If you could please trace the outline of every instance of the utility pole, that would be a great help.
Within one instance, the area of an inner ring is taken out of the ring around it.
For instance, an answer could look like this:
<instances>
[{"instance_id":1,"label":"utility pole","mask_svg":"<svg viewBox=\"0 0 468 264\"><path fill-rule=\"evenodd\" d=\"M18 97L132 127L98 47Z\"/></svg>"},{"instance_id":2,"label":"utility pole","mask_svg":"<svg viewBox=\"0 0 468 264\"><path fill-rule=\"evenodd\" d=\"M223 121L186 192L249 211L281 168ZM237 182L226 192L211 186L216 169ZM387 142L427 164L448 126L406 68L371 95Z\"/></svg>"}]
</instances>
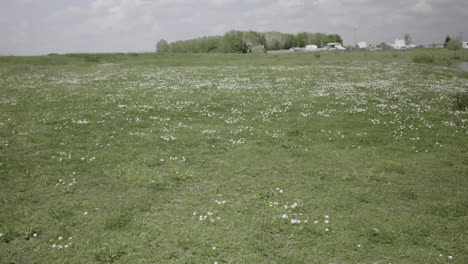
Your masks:
<instances>
[{"instance_id":1,"label":"utility pole","mask_svg":"<svg viewBox=\"0 0 468 264\"><path fill-rule=\"evenodd\" d=\"M354 29L354 37L355 47L357 47L356 31L358 29L356 27L352 28Z\"/></svg>"}]
</instances>

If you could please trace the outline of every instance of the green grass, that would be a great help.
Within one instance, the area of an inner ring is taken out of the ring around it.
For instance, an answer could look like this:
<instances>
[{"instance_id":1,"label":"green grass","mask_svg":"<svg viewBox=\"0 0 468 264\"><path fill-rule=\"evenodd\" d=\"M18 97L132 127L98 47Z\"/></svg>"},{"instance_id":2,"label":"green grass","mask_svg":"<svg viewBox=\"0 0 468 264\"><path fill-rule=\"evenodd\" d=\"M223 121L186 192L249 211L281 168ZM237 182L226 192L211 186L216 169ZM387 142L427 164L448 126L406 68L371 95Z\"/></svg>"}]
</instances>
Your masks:
<instances>
[{"instance_id":1,"label":"green grass","mask_svg":"<svg viewBox=\"0 0 468 264\"><path fill-rule=\"evenodd\" d=\"M264 54L76 54L35 57L0 57L0 263L463 263L467 263L468 161L468 115L463 96L468 88L468 75L447 67L453 60L447 50L416 50L400 51L338 53ZM433 58L431 63L413 63L414 57L425 55ZM460 60L467 60L468 52L459 51Z\"/></svg>"}]
</instances>

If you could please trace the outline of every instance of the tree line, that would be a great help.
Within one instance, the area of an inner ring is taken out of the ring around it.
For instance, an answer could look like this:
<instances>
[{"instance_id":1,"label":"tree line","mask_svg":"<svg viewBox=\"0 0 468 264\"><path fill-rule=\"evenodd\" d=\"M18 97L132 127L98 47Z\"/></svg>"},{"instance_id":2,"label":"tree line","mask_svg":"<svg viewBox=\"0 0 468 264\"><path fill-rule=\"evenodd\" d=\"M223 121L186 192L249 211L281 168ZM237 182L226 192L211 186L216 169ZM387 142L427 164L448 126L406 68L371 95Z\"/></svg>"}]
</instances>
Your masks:
<instances>
[{"instance_id":1,"label":"tree line","mask_svg":"<svg viewBox=\"0 0 468 264\"><path fill-rule=\"evenodd\" d=\"M232 30L221 36L208 36L189 40L179 41L169 43L163 39L158 42L156 46L157 52L193 53L262 53L271 50L276 50L289 49L293 47L304 47L308 45L314 45L321 47L329 43L334 42L343 43L342 38L337 34L330 34L302 32L295 34L282 33L277 31L261 33L254 31L240 31Z\"/></svg>"}]
</instances>

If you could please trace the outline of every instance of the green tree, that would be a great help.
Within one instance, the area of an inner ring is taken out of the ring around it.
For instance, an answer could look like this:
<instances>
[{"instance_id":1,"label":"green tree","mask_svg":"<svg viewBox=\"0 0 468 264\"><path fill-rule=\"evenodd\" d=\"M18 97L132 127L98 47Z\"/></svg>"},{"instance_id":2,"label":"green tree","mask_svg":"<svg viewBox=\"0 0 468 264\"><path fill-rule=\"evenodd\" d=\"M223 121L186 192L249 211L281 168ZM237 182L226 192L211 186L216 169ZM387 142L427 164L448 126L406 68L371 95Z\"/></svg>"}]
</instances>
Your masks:
<instances>
[{"instance_id":1,"label":"green tree","mask_svg":"<svg viewBox=\"0 0 468 264\"><path fill-rule=\"evenodd\" d=\"M166 40L162 39L157 43L156 48L157 52L169 52L170 48L170 46Z\"/></svg>"},{"instance_id":2,"label":"green tree","mask_svg":"<svg viewBox=\"0 0 468 264\"><path fill-rule=\"evenodd\" d=\"M448 43L451 39L449 35L447 35L445 39L444 46L444 48L446 48Z\"/></svg>"},{"instance_id":3,"label":"green tree","mask_svg":"<svg viewBox=\"0 0 468 264\"><path fill-rule=\"evenodd\" d=\"M281 44L279 40L274 40L271 46L271 50L280 50L281 48Z\"/></svg>"},{"instance_id":4,"label":"green tree","mask_svg":"<svg viewBox=\"0 0 468 264\"><path fill-rule=\"evenodd\" d=\"M458 38L454 38L452 39L447 43L447 47L449 50L453 50L454 52L454 58L456 54L456 51L460 49L461 47L461 42Z\"/></svg>"},{"instance_id":5,"label":"green tree","mask_svg":"<svg viewBox=\"0 0 468 264\"><path fill-rule=\"evenodd\" d=\"M382 49L382 50L386 50L391 48L391 46L390 46L384 42L383 42L379 44L375 47Z\"/></svg>"},{"instance_id":6,"label":"green tree","mask_svg":"<svg viewBox=\"0 0 468 264\"><path fill-rule=\"evenodd\" d=\"M296 36L297 45L300 47L306 47L304 46L308 45L309 41L308 33L306 32L299 32L301 33L297 33Z\"/></svg>"},{"instance_id":7,"label":"green tree","mask_svg":"<svg viewBox=\"0 0 468 264\"><path fill-rule=\"evenodd\" d=\"M224 46L223 48L224 52L231 53L247 53L248 51L248 47L247 43L243 40L243 32L233 30L228 32L223 36Z\"/></svg>"},{"instance_id":8,"label":"green tree","mask_svg":"<svg viewBox=\"0 0 468 264\"><path fill-rule=\"evenodd\" d=\"M341 43L341 45L343 41L340 35L336 34L331 34L327 36L327 42L330 43Z\"/></svg>"},{"instance_id":9,"label":"green tree","mask_svg":"<svg viewBox=\"0 0 468 264\"><path fill-rule=\"evenodd\" d=\"M287 49L289 49L294 47L297 46L297 40L295 35L291 34L286 34L285 38L284 47L282 48Z\"/></svg>"},{"instance_id":10,"label":"green tree","mask_svg":"<svg viewBox=\"0 0 468 264\"><path fill-rule=\"evenodd\" d=\"M412 44L412 39L410 34L408 33L407 32L404 36L405 45L409 45Z\"/></svg>"}]
</instances>

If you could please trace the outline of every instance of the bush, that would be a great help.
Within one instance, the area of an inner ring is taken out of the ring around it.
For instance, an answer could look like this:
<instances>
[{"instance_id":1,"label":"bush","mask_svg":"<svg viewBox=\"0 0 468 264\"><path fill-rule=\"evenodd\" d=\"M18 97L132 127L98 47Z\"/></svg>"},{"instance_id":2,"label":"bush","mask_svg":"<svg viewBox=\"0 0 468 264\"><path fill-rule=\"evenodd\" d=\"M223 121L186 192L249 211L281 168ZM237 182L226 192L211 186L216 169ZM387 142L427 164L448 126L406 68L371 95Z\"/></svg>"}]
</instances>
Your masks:
<instances>
[{"instance_id":1,"label":"bush","mask_svg":"<svg viewBox=\"0 0 468 264\"><path fill-rule=\"evenodd\" d=\"M92 63L96 63L100 62L101 58L97 55L96 55L86 54L88 55L84 55L83 57L86 62Z\"/></svg>"},{"instance_id":2,"label":"bush","mask_svg":"<svg viewBox=\"0 0 468 264\"><path fill-rule=\"evenodd\" d=\"M422 55L418 55L413 58L413 61L417 63L433 63L434 61L434 57L432 56L430 56L426 54L420 54Z\"/></svg>"},{"instance_id":3,"label":"bush","mask_svg":"<svg viewBox=\"0 0 468 264\"><path fill-rule=\"evenodd\" d=\"M468 91L462 91L464 92L459 92L455 94L455 106L456 110L464 111L468 109Z\"/></svg>"}]
</instances>

